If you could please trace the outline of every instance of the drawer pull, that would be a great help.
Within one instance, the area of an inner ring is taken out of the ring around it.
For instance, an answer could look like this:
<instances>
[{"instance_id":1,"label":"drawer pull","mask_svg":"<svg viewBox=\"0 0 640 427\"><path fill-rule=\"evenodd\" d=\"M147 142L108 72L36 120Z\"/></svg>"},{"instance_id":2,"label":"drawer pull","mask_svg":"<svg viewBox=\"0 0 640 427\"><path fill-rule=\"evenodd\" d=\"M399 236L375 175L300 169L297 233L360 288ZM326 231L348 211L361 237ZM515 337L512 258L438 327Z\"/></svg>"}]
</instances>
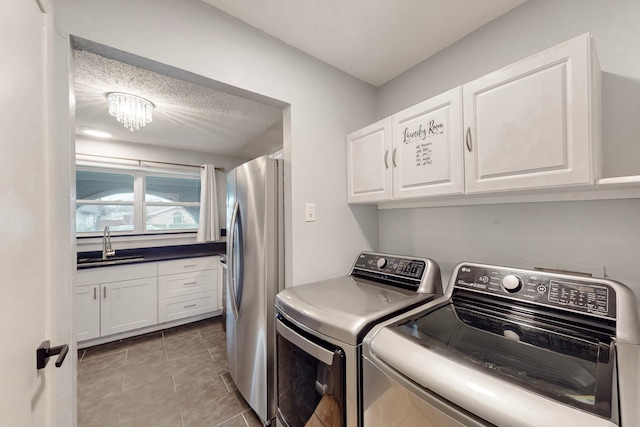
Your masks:
<instances>
[{"instance_id":1,"label":"drawer pull","mask_svg":"<svg viewBox=\"0 0 640 427\"><path fill-rule=\"evenodd\" d=\"M196 264L190 264L188 265L184 265L183 268L188 268L195 267L198 265Z\"/></svg>"},{"instance_id":2,"label":"drawer pull","mask_svg":"<svg viewBox=\"0 0 640 427\"><path fill-rule=\"evenodd\" d=\"M198 305L196 304L191 304L183 307L186 308L184 309L195 307Z\"/></svg>"},{"instance_id":3,"label":"drawer pull","mask_svg":"<svg viewBox=\"0 0 640 427\"><path fill-rule=\"evenodd\" d=\"M183 286L194 285L198 283L195 281L191 282L189 282L183 283Z\"/></svg>"}]
</instances>

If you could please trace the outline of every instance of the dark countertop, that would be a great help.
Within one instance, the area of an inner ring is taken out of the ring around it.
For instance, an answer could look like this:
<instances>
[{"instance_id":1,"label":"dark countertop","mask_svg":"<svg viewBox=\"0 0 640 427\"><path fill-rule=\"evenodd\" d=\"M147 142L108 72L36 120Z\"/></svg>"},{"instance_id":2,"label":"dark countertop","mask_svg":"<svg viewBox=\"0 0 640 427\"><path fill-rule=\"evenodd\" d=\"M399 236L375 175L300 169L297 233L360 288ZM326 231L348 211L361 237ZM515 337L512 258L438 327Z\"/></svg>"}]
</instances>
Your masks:
<instances>
[{"instance_id":1,"label":"dark countertop","mask_svg":"<svg viewBox=\"0 0 640 427\"><path fill-rule=\"evenodd\" d=\"M101 259L102 255L102 251L86 251L77 253L77 270L82 269L134 264L138 263L162 261L167 260L211 256L226 254L226 242L211 242L186 245L182 245L155 247L126 249L116 249L116 254L103 262ZM89 262L88 260L99 260L96 262Z\"/></svg>"}]
</instances>

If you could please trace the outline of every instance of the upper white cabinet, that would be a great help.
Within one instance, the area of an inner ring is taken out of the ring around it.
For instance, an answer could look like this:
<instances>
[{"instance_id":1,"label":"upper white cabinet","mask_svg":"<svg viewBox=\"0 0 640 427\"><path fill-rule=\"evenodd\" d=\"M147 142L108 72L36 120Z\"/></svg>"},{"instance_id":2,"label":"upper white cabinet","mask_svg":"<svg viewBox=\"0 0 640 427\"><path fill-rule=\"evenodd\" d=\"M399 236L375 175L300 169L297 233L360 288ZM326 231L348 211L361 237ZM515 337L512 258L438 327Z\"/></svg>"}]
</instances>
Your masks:
<instances>
[{"instance_id":1,"label":"upper white cabinet","mask_svg":"<svg viewBox=\"0 0 640 427\"><path fill-rule=\"evenodd\" d=\"M390 200L392 195L391 142L391 118L386 118L352 133L347 136L348 191L348 203L363 203Z\"/></svg>"},{"instance_id":2,"label":"upper white cabinet","mask_svg":"<svg viewBox=\"0 0 640 427\"><path fill-rule=\"evenodd\" d=\"M590 35L585 34L482 77L463 86L465 142L465 187L467 193L540 188L594 183L600 176L600 70Z\"/></svg>"},{"instance_id":3,"label":"upper white cabinet","mask_svg":"<svg viewBox=\"0 0 640 427\"><path fill-rule=\"evenodd\" d=\"M463 192L462 114L462 91L459 87L427 100L391 116L392 129L393 199L399 199L448 194L458 194Z\"/></svg>"},{"instance_id":4,"label":"upper white cabinet","mask_svg":"<svg viewBox=\"0 0 640 427\"><path fill-rule=\"evenodd\" d=\"M601 177L601 73L590 33L577 37L404 110L348 136L349 203L373 203L389 206L391 201L406 201L434 196L506 192L548 189L552 187L577 188L596 183ZM448 197L446 203L456 199Z\"/></svg>"},{"instance_id":5,"label":"upper white cabinet","mask_svg":"<svg viewBox=\"0 0 640 427\"><path fill-rule=\"evenodd\" d=\"M458 87L400 112L348 135L347 144L349 203L368 203L434 195L463 193L463 183L462 122L461 88Z\"/></svg>"}]
</instances>

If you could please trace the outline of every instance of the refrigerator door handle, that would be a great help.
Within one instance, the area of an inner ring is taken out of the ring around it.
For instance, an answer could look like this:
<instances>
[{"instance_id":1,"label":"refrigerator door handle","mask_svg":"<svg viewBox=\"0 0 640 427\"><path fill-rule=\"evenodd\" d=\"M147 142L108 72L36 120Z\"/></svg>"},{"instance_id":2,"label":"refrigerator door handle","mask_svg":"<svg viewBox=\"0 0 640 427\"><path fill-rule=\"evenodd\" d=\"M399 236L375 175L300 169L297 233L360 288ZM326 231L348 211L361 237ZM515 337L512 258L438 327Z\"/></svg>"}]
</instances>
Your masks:
<instances>
[{"instance_id":1,"label":"refrigerator door handle","mask_svg":"<svg viewBox=\"0 0 640 427\"><path fill-rule=\"evenodd\" d=\"M229 246L230 250L228 256L228 268L229 272L228 287L228 296L230 300L235 322L238 322L238 309L236 303L235 283L237 279L236 274L236 261L235 256L236 234L236 230L239 208L239 204L237 200L234 206L230 224L230 237Z\"/></svg>"}]
</instances>

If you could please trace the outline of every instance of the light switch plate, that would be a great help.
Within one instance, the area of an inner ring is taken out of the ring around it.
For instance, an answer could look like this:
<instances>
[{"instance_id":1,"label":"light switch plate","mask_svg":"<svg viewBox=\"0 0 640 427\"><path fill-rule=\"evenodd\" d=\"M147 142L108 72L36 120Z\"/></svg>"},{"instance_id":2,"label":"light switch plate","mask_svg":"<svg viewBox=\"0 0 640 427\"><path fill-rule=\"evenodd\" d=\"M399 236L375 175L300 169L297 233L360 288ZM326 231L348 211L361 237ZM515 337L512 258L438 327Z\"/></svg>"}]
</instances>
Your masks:
<instances>
[{"instance_id":1,"label":"light switch plate","mask_svg":"<svg viewBox=\"0 0 640 427\"><path fill-rule=\"evenodd\" d=\"M305 222L315 222L316 220L316 205L313 203L308 203L306 204L305 205Z\"/></svg>"}]
</instances>

